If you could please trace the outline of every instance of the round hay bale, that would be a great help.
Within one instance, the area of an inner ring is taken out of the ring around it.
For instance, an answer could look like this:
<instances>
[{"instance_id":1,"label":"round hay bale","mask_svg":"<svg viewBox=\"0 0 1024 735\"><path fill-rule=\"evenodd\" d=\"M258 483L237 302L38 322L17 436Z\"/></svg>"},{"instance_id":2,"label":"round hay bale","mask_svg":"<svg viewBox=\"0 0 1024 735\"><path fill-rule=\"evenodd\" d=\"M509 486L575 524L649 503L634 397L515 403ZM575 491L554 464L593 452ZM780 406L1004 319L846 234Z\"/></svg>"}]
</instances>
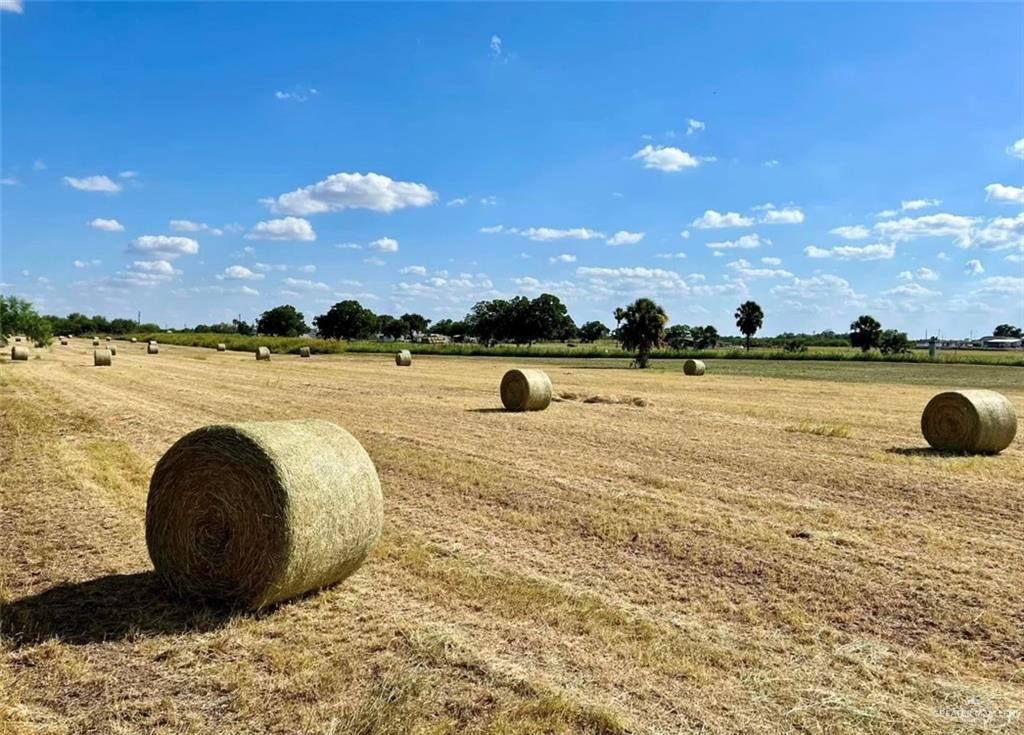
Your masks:
<instances>
[{"instance_id":1,"label":"round hay bale","mask_svg":"<svg viewBox=\"0 0 1024 735\"><path fill-rule=\"evenodd\" d=\"M683 365L683 371L685 375L699 376L705 374L705 365L703 361L691 359L686 359Z\"/></svg>"},{"instance_id":2,"label":"round hay bale","mask_svg":"<svg viewBox=\"0 0 1024 735\"><path fill-rule=\"evenodd\" d=\"M512 369L505 373L500 385L500 393L503 404L508 411L533 411L546 409L552 400L552 385L550 379L543 371L536 369Z\"/></svg>"},{"instance_id":3,"label":"round hay bale","mask_svg":"<svg viewBox=\"0 0 1024 735\"><path fill-rule=\"evenodd\" d=\"M108 349L94 349L94 366L112 366L112 351Z\"/></svg>"},{"instance_id":4,"label":"round hay bale","mask_svg":"<svg viewBox=\"0 0 1024 735\"><path fill-rule=\"evenodd\" d=\"M261 346L256 349L255 354L257 360L270 360L270 352L268 347Z\"/></svg>"},{"instance_id":5,"label":"round hay bale","mask_svg":"<svg viewBox=\"0 0 1024 735\"><path fill-rule=\"evenodd\" d=\"M60 340L60 344L63 346L67 346L69 343L67 339L65 338L61 338Z\"/></svg>"},{"instance_id":6,"label":"round hay bale","mask_svg":"<svg viewBox=\"0 0 1024 735\"><path fill-rule=\"evenodd\" d=\"M130 340L131 343L137 343L137 338L133 337Z\"/></svg>"},{"instance_id":7,"label":"round hay bale","mask_svg":"<svg viewBox=\"0 0 1024 735\"><path fill-rule=\"evenodd\" d=\"M112 356L116 356L117 354L117 347L114 345L109 345L108 348Z\"/></svg>"},{"instance_id":8,"label":"round hay bale","mask_svg":"<svg viewBox=\"0 0 1024 735\"><path fill-rule=\"evenodd\" d=\"M215 349L219 352L225 352L226 350L226 344L224 343L218 343Z\"/></svg>"},{"instance_id":9,"label":"round hay bale","mask_svg":"<svg viewBox=\"0 0 1024 735\"><path fill-rule=\"evenodd\" d=\"M37 341L33 344L35 348L44 348L46 345L41 341Z\"/></svg>"},{"instance_id":10,"label":"round hay bale","mask_svg":"<svg viewBox=\"0 0 1024 735\"><path fill-rule=\"evenodd\" d=\"M17 344L18 343L22 341L22 337L20 336L15 336L14 340Z\"/></svg>"},{"instance_id":11,"label":"round hay bale","mask_svg":"<svg viewBox=\"0 0 1024 735\"><path fill-rule=\"evenodd\" d=\"M106 336L105 340L108 342L112 341L112 338L110 336Z\"/></svg>"},{"instance_id":12,"label":"round hay bale","mask_svg":"<svg viewBox=\"0 0 1024 735\"><path fill-rule=\"evenodd\" d=\"M311 354L309 346L300 347L299 356L305 358L309 358Z\"/></svg>"},{"instance_id":13,"label":"round hay bale","mask_svg":"<svg viewBox=\"0 0 1024 735\"><path fill-rule=\"evenodd\" d=\"M29 351L27 347L20 345L14 345L11 349L11 360L29 360Z\"/></svg>"},{"instance_id":14,"label":"round hay bale","mask_svg":"<svg viewBox=\"0 0 1024 735\"><path fill-rule=\"evenodd\" d=\"M92 345L95 347L98 347L100 343L99 339L94 337L92 341Z\"/></svg>"},{"instance_id":15,"label":"round hay bale","mask_svg":"<svg viewBox=\"0 0 1024 735\"><path fill-rule=\"evenodd\" d=\"M158 354L159 350L158 345L152 342L147 345L147 354Z\"/></svg>"},{"instance_id":16,"label":"round hay bale","mask_svg":"<svg viewBox=\"0 0 1024 735\"><path fill-rule=\"evenodd\" d=\"M149 339L148 344L152 345L156 345L158 344L156 340L150 340Z\"/></svg>"},{"instance_id":17,"label":"round hay bale","mask_svg":"<svg viewBox=\"0 0 1024 735\"><path fill-rule=\"evenodd\" d=\"M994 391L978 389L944 392L933 397L922 412L921 429L925 438L934 449L985 453L997 453L1009 446L1016 434L1017 418L1013 404L1003 395Z\"/></svg>"},{"instance_id":18,"label":"round hay bale","mask_svg":"<svg viewBox=\"0 0 1024 735\"><path fill-rule=\"evenodd\" d=\"M410 350L400 350L395 357L395 364L399 366L411 366L412 356Z\"/></svg>"},{"instance_id":19,"label":"round hay bale","mask_svg":"<svg viewBox=\"0 0 1024 735\"><path fill-rule=\"evenodd\" d=\"M359 567L378 541L383 521L383 497L374 464L359 442L347 431L321 419L210 425L192 432L176 442L157 463L150 484L146 515L146 536L149 553L158 575L181 595L213 600L248 609L260 608L345 579Z\"/></svg>"}]
</instances>

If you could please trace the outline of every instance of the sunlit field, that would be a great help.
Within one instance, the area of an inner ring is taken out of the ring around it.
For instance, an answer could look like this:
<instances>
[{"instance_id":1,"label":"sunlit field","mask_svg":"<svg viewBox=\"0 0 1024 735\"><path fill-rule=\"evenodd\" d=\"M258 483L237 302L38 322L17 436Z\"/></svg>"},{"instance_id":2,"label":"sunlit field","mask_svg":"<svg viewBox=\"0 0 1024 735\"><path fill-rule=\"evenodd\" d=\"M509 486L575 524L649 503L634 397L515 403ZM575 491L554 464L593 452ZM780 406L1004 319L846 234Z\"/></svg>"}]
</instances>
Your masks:
<instances>
[{"instance_id":1,"label":"sunlit field","mask_svg":"<svg viewBox=\"0 0 1024 735\"><path fill-rule=\"evenodd\" d=\"M994 388L1024 407L1024 383L1017 369L998 366L714 359L704 377L686 378L677 360L655 360L651 371L629 370L625 359L531 359L552 378L557 400L542 413L502 412L497 387L512 358L415 356L411 368L396 368L389 354L276 355L261 363L250 354L162 344L158 356L121 340L112 368L93 368L91 342L74 341L35 351L26 363L0 362L0 657L0 732L293 733L791 733L1013 732L1021 703L1020 661L1024 658L1024 538L1024 447L1020 436L999 456L959 456L930 451L919 433L920 410L937 390L962 386ZM345 583L257 614L235 614L183 605L169 596L152 574L142 529L149 477L155 461L181 434L213 422L299 418L325 418L350 430L369 451L387 498L384 537L364 566Z\"/></svg>"}]
</instances>

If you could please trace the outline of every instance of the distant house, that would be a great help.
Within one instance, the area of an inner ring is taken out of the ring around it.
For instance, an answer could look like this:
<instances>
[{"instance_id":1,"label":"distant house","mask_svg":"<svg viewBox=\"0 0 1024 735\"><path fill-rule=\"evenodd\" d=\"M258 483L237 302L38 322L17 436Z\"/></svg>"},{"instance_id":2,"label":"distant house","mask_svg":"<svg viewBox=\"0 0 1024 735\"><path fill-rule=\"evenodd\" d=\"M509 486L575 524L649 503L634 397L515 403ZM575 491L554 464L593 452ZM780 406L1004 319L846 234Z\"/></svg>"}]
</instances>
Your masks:
<instances>
[{"instance_id":1,"label":"distant house","mask_svg":"<svg viewBox=\"0 0 1024 735\"><path fill-rule=\"evenodd\" d=\"M990 349L1020 349L1022 346L1022 338L1006 337L996 337L983 337L980 341L982 347Z\"/></svg>"}]
</instances>

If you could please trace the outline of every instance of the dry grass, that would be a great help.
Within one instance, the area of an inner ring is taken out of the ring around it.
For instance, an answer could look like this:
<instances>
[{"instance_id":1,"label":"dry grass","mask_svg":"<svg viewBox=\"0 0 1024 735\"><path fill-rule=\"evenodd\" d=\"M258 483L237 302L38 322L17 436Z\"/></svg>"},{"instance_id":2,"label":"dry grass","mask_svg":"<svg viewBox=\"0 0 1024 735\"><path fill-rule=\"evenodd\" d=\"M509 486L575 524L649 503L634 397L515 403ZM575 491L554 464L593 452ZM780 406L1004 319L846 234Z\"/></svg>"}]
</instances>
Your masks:
<instances>
[{"instance_id":1,"label":"dry grass","mask_svg":"<svg viewBox=\"0 0 1024 735\"><path fill-rule=\"evenodd\" d=\"M835 366L836 381L709 374L696 383L674 372L587 369L587 363L544 365L563 400L536 414L502 412L494 388L509 364L498 359L418 357L415 371L385 370L391 355L325 357L314 362L285 355L258 365L248 352L200 362L192 348L165 346L158 361L127 349L114 370L92 370L85 340L35 361L0 367L0 732L85 733L852 733L1016 732L1010 713L1024 709L1020 662L1024 657L1024 540L1024 451L1021 439L995 457L958 456L929 451L917 428L921 410L936 388L913 383L934 366L906 365L907 383L840 382L845 365ZM208 423L306 417L333 420L354 433L377 463L388 506L383 540L362 569L340 586L255 615L227 616L217 610L184 607L167 597L149 570L142 525L149 473L159 456L183 433ZM640 396L649 405L639 411L630 398L594 405L583 401L589 397ZM1024 390L1001 387L1019 407Z\"/></svg>"}]
</instances>

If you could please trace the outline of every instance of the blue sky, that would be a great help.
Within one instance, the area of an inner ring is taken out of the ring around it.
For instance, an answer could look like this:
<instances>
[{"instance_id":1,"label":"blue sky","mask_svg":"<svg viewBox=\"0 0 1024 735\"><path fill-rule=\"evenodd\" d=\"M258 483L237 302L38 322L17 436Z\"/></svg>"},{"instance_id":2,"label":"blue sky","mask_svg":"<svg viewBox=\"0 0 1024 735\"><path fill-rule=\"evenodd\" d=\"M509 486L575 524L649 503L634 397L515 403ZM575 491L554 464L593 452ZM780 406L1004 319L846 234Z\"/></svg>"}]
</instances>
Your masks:
<instances>
[{"instance_id":1,"label":"blue sky","mask_svg":"<svg viewBox=\"0 0 1024 735\"><path fill-rule=\"evenodd\" d=\"M141 316L173 327L252 316L279 303L293 303L309 318L352 296L378 312L460 318L477 300L549 291L564 298L577 322L598 318L611 325L613 309L643 294L663 303L673 323L708 323L733 334L735 305L752 297L766 310L765 331L844 329L862 312L914 335L988 333L997 322L1024 324L1024 4L376 5L236 3L49 3L0 0L2 83L2 291L32 298L45 312Z\"/></svg>"}]
</instances>

